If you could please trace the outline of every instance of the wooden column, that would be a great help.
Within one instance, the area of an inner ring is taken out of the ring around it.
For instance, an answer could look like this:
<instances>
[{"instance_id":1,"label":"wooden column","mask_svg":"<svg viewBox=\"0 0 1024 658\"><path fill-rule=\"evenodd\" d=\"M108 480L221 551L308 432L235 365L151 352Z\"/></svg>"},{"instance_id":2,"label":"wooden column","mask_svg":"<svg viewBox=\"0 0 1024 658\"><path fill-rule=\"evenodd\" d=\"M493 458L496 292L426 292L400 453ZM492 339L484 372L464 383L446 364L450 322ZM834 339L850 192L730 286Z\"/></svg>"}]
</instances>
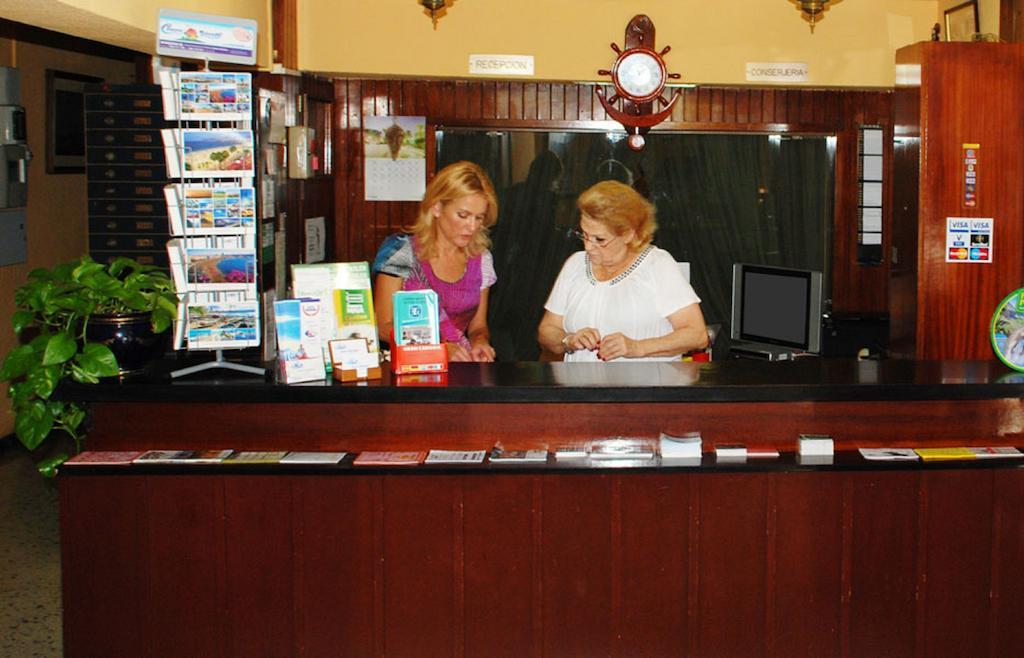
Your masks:
<instances>
[{"instance_id":1,"label":"wooden column","mask_svg":"<svg viewBox=\"0 0 1024 658\"><path fill-rule=\"evenodd\" d=\"M918 107L918 115L903 113L897 134L920 135L919 174L915 177L902 170L895 185L918 185L918 242L916 288L916 323L914 356L919 359L993 359L988 333L992 313L1001 299L1021 285L1024 278L1024 187L1020 183L1024 170L1024 117L1019 110L1019 101L1024 95L1024 46L1017 44L924 42L897 51L898 77L909 76L909 86L898 92L917 97L897 104L897 110ZM946 263L946 226L948 217L992 218L994 222L992 263ZM964 204L964 144L979 144L977 206ZM918 73L921 81L917 90L913 79Z\"/></svg>"}]
</instances>

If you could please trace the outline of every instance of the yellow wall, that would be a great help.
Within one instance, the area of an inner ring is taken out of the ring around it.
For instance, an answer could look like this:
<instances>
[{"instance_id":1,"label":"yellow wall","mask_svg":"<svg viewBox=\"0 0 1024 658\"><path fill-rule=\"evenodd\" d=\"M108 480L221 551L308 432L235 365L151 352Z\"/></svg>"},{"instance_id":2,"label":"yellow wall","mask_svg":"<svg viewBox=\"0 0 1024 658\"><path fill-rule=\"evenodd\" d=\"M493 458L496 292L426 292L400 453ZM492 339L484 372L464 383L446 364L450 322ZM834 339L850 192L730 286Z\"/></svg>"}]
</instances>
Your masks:
<instances>
[{"instance_id":1,"label":"yellow wall","mask_svg":"<svg viewBox=\"0 0 1024 658\"><path fill-rule=\"evenodd\" d=\"M13 292L24 280L31 269L50 265L79 256L87 251L87 203L85 174L47 175L45 160L45 73L47 68L102 77L112 82L133 82L134 66L128 63L102 59L50 48L0 39L0 65L17 67L21 73L21 95L27 118L28 144L35 157L29 167L29 191L26 226L28 249L28 263L0 266L0 356L16 345L10 321L14 309ZM0 395L0 437L13 431L13 417L8 413L9 403L4 390Z\"/></svg>"},{"instance_id":2,"label":"yellow wall","mask_svg":"<svg viewBox=\"0 0 1024 658\"><path fill-rule=\"evenodd\" d=\"M467 77L468 54L514 54L535 56L535 79L599 81L596 71L613 63L609 42L622 44L625 25L635 14L646 13L655 21L658 47L673 46L667 58L670 71L682 73L684 81L723 84L745 84L745 62L808 62L812 86L890 87L894 85L893 64L895 49L928 38L938 15L935 0L834 0L813 34L791 0L457 0L435 29L414 0L299 0L299 67L304 70L346 74Z\"/></svg>"}]
</instances>

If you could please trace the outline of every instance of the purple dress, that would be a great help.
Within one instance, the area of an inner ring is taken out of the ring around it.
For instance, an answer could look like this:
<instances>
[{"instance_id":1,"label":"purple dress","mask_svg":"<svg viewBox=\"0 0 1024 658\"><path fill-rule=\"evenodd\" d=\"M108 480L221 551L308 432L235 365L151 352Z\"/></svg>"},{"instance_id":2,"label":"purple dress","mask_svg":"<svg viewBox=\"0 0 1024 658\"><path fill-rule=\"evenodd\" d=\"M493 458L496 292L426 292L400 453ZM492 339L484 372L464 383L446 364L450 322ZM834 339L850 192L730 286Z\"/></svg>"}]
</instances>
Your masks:
<instances>
[{"instance_id":1,"label":"purple dress","mask_svg":"<svg viewBox=\"0 0 1024 658\"><path fill-rule=\"evenodd\" d=\"M459 281L449 282L438 277L433 271L429 262L420 260L416 257L414 237L404 234L395 234L386 239L378 252L372 268L373 274L382 273L402 278L402 290L415 290L432 289L437 293L440 309L440 327L442 338L445 342L457 343L469 349L470 345L467 333L468 327L479 306L481 292L496 282L491 252L485 250L482 254L468 260L465 271Z\"/></svg>"}]
</instances>

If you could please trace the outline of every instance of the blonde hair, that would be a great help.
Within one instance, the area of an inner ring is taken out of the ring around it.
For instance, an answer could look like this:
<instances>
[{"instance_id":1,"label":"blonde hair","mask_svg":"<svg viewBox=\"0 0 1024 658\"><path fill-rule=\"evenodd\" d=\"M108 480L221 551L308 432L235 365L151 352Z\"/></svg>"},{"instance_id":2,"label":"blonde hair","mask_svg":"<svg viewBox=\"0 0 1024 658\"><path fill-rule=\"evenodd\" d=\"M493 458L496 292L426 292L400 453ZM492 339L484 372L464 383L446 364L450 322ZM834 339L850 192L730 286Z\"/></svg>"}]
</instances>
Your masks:
<instances>
[{"instance_id":1,"label":"blonde hair","mask_svg":"<svg viewBox=\"0 0 1024 658\"><path fill-rule=\"evenodd\" d=\"M649 245L657 228L654 206L631 187L616 181L602 181L585 190L578 198L576 204L579 211L589 219L601 223L610 228L615 235L622 235L631 229L636 233L628 246L633 249L639 249Z\"/></svg>"},{"instance_id":2,"label":"blonde hair","mask_svg":"<svg viewBox=\"0 0 1024 658\"><path fill-rule=\"evenodd\" d=\"M442 206L459 199L475 194L481 194L488 202L482 228L476 232L466 249L469 257L476 257L491 246L488 229L496 223L498 211L497 199L492 183L483 169L474 163L466 161L459 161L444 168L429 182L420 205L418 218L409 231L415 235L418 254L420 258L429 258L436 242L437 231L433 209L439 202Z\"/></svg>"}]
</instances>

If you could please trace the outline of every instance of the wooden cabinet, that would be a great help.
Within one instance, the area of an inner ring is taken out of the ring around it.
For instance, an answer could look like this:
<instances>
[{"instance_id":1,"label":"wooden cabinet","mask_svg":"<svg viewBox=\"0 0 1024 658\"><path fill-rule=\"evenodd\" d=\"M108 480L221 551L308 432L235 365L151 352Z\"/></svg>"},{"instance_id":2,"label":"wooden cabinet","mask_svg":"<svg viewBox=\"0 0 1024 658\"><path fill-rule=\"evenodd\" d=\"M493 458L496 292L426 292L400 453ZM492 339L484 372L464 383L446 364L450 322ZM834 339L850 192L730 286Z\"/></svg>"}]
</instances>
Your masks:
<instances>
[{"instance_id":1,"label":"wooden cabinet","mask_svg":"<svg viewBox=\"0 0 1024 658\"><path fill-rule=\"evenodd\" d=\"M122 256L131 257L144 264L168 267L166 244L169 237L163 187L168 181L159 129L165 126L160 86L154 85L102 85L90 85L85 95L86 149L89 206L89 253L97 261L106 262Z\"/></svg>"},{"instance_id":2,"label":"wooden cabinet","mask_svg":"<svg viewBox=\"0 0 1024 658\"><path fill-rule=\"evenodd\" d=\"M995 363L820 360L789 363L631 364L451 364L446 385L405 386L389 377L362 385L280 386L249 378L81 386L74 391L92 402L96 426L88 438L91 449L230 448L253 450L484 449L501 440L507 447L547 447L615 434L655 437L658 431L701 430L707 451L717 442L781 448L780 459L721 466L709 455L701 467L594 467L551 462L543 466L407 467L189 466L65 467L59 477L66 656L515 656L1011 656L1024 644L1024 465L1014 459L935 464L865 462L852 450L858 446L1023 445L1024 388ZM791 454L800 432L831 432L842 452L829 466L803 466Z\"/></svg>"}]
</instances>

